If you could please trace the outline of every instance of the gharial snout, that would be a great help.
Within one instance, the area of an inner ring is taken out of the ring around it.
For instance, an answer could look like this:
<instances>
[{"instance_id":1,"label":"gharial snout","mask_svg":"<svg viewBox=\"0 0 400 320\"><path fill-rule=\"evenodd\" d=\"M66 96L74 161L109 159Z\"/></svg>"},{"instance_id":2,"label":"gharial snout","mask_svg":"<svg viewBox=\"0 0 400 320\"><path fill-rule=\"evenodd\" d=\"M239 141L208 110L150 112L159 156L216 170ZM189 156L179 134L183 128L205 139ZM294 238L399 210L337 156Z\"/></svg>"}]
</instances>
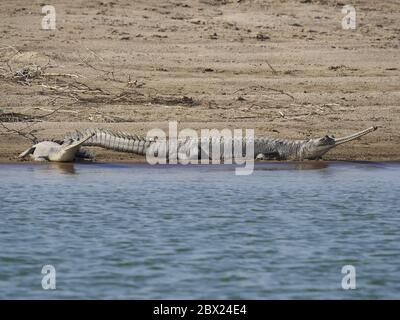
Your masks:
<instances>
[{"instance_id":1,"label":"gharial snout","mask_svg":"<svg viewBox=\"0 0 400 320\"><path fill-rule=\"evenodd\" d=\"M77 147L79 147L85 142L91 138L96 134L94 133L90 133L86 135L79 140L77 140L68 145L62 148L67 151L68 150L73 149Z\"/></svg>"},{"instance_id":2,"label":"gharial snout","mask_svg":"<svg viewBox=\"0 0 400 320\"><path fill-rule=\"evenodd\" d=\"M317 159L321 158L324 154L333 148L337 146L348 142L374 131L379 127L374 126L359 132L340 138L336 138L333 136L326 136L322 138L317 139L313 139L308 142L305 147L300 150L302 151L301 158L304 159Z\"/></svg>"},{"instance_id":3,"label":"gharial snout","mask_svg":"<svg viewBox=\"0 0 400 320\"><path fill-rule=\"evenodd\" d=\"M378 129L378 127L376 126L372 126L374 127L371 127L362 131L358 132L348 136L340 138L335 138L334 143L335 145L339 145L353 140L365 135Z\"/></svg>"},{"instance_id":4,"label":"gharial snout","mask_svg":"<svg viewBox=\"0 0 400 320\"><path fill-rule=\"evenodd\" d=\"M76 152L78 151L84 142L91 138L96 134L94 133L90 133L82 138L81 140L74 141L74 142L70 144L65 146L61 146L60 150L56 152L50 154L48 158L50 161L63 162L70 162L74 160Z\"/></svg>"}]
</instances>

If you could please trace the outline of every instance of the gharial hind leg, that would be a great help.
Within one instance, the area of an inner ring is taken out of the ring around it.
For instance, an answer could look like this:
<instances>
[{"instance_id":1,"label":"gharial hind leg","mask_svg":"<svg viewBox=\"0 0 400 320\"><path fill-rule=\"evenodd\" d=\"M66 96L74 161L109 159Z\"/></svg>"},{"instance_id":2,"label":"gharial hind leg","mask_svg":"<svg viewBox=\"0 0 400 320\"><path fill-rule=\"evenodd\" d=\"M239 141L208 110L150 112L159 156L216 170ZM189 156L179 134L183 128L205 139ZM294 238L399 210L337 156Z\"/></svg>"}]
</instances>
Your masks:
<instances>
[{"instance_id":1,"label":"gharial hind leg","mask_svg":"<svg viewBox=\"0 0 400 320\"><path fill-rule=\"evenodd\" d=\"M270 152L266 153L262 153L258 154L255 158L257 160L284 160L279 153L280 152Z\"/></svg>"}]
</instances>

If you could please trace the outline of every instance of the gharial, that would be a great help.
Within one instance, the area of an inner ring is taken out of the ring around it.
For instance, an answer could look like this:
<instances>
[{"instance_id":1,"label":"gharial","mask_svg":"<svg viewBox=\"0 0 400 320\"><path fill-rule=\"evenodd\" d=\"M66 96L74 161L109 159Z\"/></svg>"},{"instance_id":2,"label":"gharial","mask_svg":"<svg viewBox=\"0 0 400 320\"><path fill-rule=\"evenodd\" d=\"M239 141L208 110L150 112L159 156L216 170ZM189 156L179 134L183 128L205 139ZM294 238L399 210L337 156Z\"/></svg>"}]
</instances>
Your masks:
<instances>
[{"instance_id":1,"label":"gharial","mask_svg":"<svg viewBox=\"0 0 400 320\"><path fill-rule=\"evenodd\" d=\"M93 137L94 133L89 133L84 135L77 139L65 139L62 141L43 141L35 144L20 154L18 158L23 158L29 156L36 161L43 161L66 162L70 162L74 161L77 156L87 157L86 152L80 153L80 149L83 144L91 138Z\"/></svg>"},{"instance_id":2,"label":"gharial","mask_svg":"<svg viewBox=\"0 0 400 320\"><path fill-rule=\"evenodd\" d=\"M140 137L126 133L116 132L106 129L88 129L80 131L76 131L67 135L64 140L58 141L44 141L34 145L19 155L21 158L31 155L34 160L42 160L68 162L72 161L78 156L86 157L87 153L79 151L81 146L93 146L100 147L116 151L132 153L140 155L144 155L149 154L153 155L162 154L168 156L168 144L159 139L155 138ZM320 159L326 152L339 145L352 141L377 129L378 127L374 126L361 131L341 138L337 138L327 135L321 138L300 140L280 139L265 137L254 138L254 156L256 159L281 160L302 160L307 159L311 160ZM191 154L196 154L196 157L201 155L204 145L200 140L187 139L178 140L177 149L180 154L187 154L189 158ZM209 145L214 147L217 146L221 149L220 155L223 162L223 149L225 145L223 138L213 139L210 138ZM246 140L244 137L241 142L244 154L246 145ZM236 143L233 138L232 144Z\"/></svg>"}]
</instances>

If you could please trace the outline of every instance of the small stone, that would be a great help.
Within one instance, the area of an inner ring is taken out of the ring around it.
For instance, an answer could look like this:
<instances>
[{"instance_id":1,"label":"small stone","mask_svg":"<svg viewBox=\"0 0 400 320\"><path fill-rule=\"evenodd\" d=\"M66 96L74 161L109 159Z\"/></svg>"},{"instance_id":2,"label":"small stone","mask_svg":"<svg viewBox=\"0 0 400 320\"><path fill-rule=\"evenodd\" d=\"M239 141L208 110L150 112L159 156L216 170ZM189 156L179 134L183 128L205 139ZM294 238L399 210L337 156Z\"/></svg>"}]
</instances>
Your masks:
<instances>
[{"instance_id":1,"label":"small stone","mask_svg":"<svg viewBox=\"0 0 400 320\"><path fill-rule=\"evenodd\" d=\"M270 39L271 38L267 35L260 33L258 33L256 37L257 40L261 41L265 41Z\"/></svg>"}]
</instances>

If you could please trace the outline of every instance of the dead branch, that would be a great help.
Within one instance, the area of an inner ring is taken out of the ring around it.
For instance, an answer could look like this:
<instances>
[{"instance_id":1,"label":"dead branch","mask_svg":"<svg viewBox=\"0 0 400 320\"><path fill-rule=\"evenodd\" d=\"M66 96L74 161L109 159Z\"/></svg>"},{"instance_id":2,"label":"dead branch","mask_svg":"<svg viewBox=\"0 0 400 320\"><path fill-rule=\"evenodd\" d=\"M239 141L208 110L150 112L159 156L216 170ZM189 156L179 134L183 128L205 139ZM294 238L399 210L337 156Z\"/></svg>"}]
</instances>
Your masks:
<instances>
[{"instance_id":1,"label":"dead branch","mask_svg":"<svg viewBox=\"0 0 400 320\"><path fill-rule=\"evenodd\" d=\"M10 128L7 126L2 122L0 122L0 126L7 131L5 132L7 133L16 134L23 137L24 138L29 140L33 143L35 143L39 140L38 139L35 134L38 131L33 129L27 132L23 132L26 130L31 128L32 126L31 124L20 130Z\"/></svg>"},{"instance_id":2,"label":"dead branch","mask_svg":"<svg viewBox=\"0 0 400 320\"><path fill-rule=\"evenodd\" d=\"M250 86L249 89L259 89L268 90L280 93L289 97L294 100L295 100L294 96L282 90L268 87L260 86L262 85L259 85L255 86ZM231 93L231 95L237 94L236 93L241 91L245 91L245 89L244 88L240 88Z\"/></svg>"},{"instance_id":3,"label":"dead branch","mask_svg":"<svg viewBox=\"0 0 400 320\"><path fill-rule=\"evenodd\" d=\"M266 62L269 67L274 75L276 75L278 73L266 59Z\"/></svg>"},{"instance_id":4,"label":"dead branch","mask_svg":"<svg viewBox=\"0 0 400 320\"><path fill-rule=\"evenodd\" d=\"M278 92L291 98L291 99L295 100L294 96L293 96L290 94L282 90L271 88L267 88L265 89L273 91Z\"/></svg>"}]
</instances>

